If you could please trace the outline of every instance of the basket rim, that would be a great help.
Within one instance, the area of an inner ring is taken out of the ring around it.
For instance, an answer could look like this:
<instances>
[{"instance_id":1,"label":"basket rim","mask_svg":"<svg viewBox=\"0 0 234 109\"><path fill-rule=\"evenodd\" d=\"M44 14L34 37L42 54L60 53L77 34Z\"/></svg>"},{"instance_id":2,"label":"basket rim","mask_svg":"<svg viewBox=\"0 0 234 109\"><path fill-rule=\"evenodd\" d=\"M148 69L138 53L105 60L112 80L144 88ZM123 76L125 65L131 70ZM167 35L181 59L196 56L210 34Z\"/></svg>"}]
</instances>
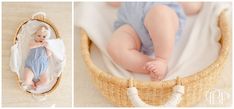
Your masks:
<instances>
[{"instance_id":1,"label":"basket rim","mask_svg":"<svg viewBox=\"0 0 234 109\"><path fill-rule=\"evenodd\" d=\"M211 75L213 70L217 67L222 67L229 53L230 47L230 34L225 34L230 32L230 27L228 24L227 17L227 13L228 12L224 11L219 15L218 26L221 31L221 37L220 41L221 47L218 58L211 64L204 69L196 73L185 77L181 77L180 80L180 82L184 85L185 85L192 82L196 82L196 81L206 77L207 76ZM80 31L81 41L80 39L81 47L81 51L83 59L85 63L89 70L89 73L92 75L98 76L100 80L101 79L104 79L110 83L118 85L122 87L128 87L128 83L129 79L126 79L115 76L108 72L103 71L99 68L93 63L90 55L89 48L91 41L88 36L88 34L85 30L85 29L80 27ZM133 80L135 84L136 87L144 88L147 84L147 88L168 88L173 86L177 84L176 79L172 80L169 80L157 82L151 81L149 81Z\"/></svg>"},{"instance_id":2,"label":"basket rim","mask_svg":"<svg viewBox=\"0 0 234 109\"><path fill-rule=\"evenodd\" d=\"M14 39L13 38L13 43L16 44L17 40L17 36L19 32L21 29L21 27L29 21L35 20L48 24L53 30L56 36L56 39L61 38L60 35L60 34L57 28L51 20L43 16L37 15L39 16L35 16L34 18L29 18L25 20L22 21L18 26L13 37ZM33 94L38 96L39 95L43 95L41 96L46 95L51 93L56 89L57 89L58 86L61 81L62 73L62 71L59 76L57 78L56 82L51 89L45 92L41 93L38 94L27 91L24 91L28 94ZM17 81L18 86L21 87L20 84L21 83L19 78L18 75L16 75Z\"/></svg>"},{"instance_id":3,"label":"basket rim","mask_svg":"<svg viewBox=\"0 0 234 109\"><path fill-rule=\"evenodd\" d=\"M29 21L35 20L48 24L51 28L52 26L53 31L55 32L56 38L61 38L60 35L60 34L57 28L52 22L50 19L46 18L39 18L35 17L37 18L30 18L22 21L18 26L15 33L13 39L14 37L13 42L15 44L17 40L17 36L22 26L23 25L27 23Z\"/></svg>"}]
</instances>

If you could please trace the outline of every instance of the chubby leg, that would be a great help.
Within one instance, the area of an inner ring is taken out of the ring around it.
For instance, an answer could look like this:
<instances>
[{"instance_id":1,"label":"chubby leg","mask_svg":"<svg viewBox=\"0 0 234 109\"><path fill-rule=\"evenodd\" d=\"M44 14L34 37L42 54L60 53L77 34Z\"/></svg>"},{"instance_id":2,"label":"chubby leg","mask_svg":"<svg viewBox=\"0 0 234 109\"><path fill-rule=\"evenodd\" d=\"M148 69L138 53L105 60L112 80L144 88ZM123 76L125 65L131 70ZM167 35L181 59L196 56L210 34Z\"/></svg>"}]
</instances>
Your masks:
<instances>
[{"instance_id":1,"label":"chubby leg","mask_svg":"<svg viewBox=\"0 0 234 109\"><path fill-rule=\"evenodd\" d=\"M144 22L145 26L149 32L151 38L153 42L154 48L154 49L156 52L155 60L147 63L145 68L151 72L151 78L154 80L161 80L165 77L167 68L167 64L170 57L172 53L175 41L175 38L179 23L178 17L174 10L173 10L169 7L165 5L156 5L152 7L146 15Z\"/></svg>"},{"instance_id":2,"label":"chubby leg","mask_svg":"<svg viewBox=\"0 0 234 109\"><path fill-rule=\"evenodd\" d=\"M130 71L135 72L143 73L147 73L149 72L145 69L144 68L145 63L152 60L147 56L140 52L141 43L139 38L137 35L137 34L131 26L127 24L125 24L116 30L113 34L107 46L108 53L109 53L112 58L116 63L120 65L124 68Z\"/></svg>"},{"instance_id":3,"label":"chubby leg","mask_svg":"<svg viewBox=\"0 0 234 109\"><path fill-rule=\"evenodd\" d=\"M34 77L34 75L32 71L28 68L25 68L24 71L24 75L23 76L24 80L23 84L24 83L26 89L30 88L30 87L34 89L35 87L34 82L32 81Z\"/></svg>"},{"instance_id":4,"label":"chubby leg","mask_svg":"<svg viewBox=\"0 0 234 109\"><path fill-rule=\"evenodd\" d=\"M44 85L49 83L49 78L48 80L47 72L44 72L40 77L38 82L36 82L36 86L38 86L36 87Z\"/></svg>"}]
</instances>

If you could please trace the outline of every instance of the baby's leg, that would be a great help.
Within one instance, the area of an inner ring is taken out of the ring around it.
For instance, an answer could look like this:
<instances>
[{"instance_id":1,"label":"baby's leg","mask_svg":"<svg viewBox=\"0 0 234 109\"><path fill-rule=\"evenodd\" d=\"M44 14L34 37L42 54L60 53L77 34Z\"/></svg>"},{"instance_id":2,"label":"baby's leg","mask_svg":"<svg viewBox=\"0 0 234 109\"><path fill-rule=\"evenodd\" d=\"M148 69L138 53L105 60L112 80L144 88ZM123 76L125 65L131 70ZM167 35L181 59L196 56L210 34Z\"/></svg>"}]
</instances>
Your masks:
<instances>
[{"instance_id":1,"label":"baby's leg","mask_svg":"<svg viewBox=\"0 0 234 109\"><path fill-rule=\"evenodd\" d=\"M24 74L23 79L24 77L24 82L23 83L28 86L32 86L32 88L35 88L34 82L32 81L34 77L34 75L32 71L28 68L25 68L24 70Z\"/></svg>"},{"instance_id":2,"label":"baby's leg","mask_svg":"<svg viewBox=\"0 0 234 109\"><path fill-rule=\"evenodd\" d=\"M48 80L47 72L44 72L40 77L38 82L36 84L37 87L40 86L44 85L49 83L49 78Z\"/></svg>"},{"instance_id":3,"label":"baby's leg","mask_svg":"<svg viewBox=\"0 0 234 109\"><path fill-rule=\"evenodd\" d=\"M179 3L182 7L184 11L187 15L194 15L200 12L201 9L203 4L201 3L203 2L179 2Z\"/></svg>"},{"instance_id":4,"label":"baby's leg","mask_svg":"<svg viewBox=\"0 0 234 109\"><path fill-rule=\"evenodd\" d=\"M129 25L125 24L116 30L113 34L108 44L107 48L108 52L112 58L116 63L120 65L124 68L130 71L135 72L143 73L147 73L149 72L145 69L144 68L145 63L152 60L147 56L140 52L141 44L140 40L133 28Z\"/></svg>"},{"instance_id":5,"label":"baby's leg","mask_svg":"<svg viewBox=\"0 0 234 109\"><path fill-rule=\"evenodd\" d=\"M153 72L151 76L153 80L162 80L166 74L167 67L167 63L172 53L175 41L175 38L179 23L177 14L176 14L174 10L173 10L169 7L165 5L155 5L150 9L145 18L144 25L145 23L145 26L149 32L151 38L153 42L154 48L154 49L156 52L155 60L147 63L145 68L151 72Z\"/></svg>"}]
</instances>

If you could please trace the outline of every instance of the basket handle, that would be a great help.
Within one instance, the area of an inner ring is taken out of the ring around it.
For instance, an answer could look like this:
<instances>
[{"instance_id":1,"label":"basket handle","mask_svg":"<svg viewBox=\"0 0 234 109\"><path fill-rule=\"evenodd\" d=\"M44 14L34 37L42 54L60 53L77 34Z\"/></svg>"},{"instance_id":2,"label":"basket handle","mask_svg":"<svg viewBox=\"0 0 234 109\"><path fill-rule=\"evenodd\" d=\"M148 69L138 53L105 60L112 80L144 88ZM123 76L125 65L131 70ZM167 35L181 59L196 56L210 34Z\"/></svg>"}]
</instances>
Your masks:
<instances>
[{"instance_id":1,"label":"basket handle","mask_svg":"<svg viewBox=\"0 0 234 109\"><path fill-rule=\"evenodd\" d=\"M173 87L173 90L172 95L168 101L164 104L158 107L175 107L179 104L184 93L184 86L180 84L180 81L177 81L177 85ZM156 107L148 104L147 104L141 100L141 99L138 95L138 89L137 91L136 87L133 86L133 81L131 78L129 81L129 86L130 86L127 90L127 94L129 99L130 99L131 102L134 107ZM176 79L179 80L179 78Z\"/></svg>"},{"instance_id":2,"label":"basket handle","mask_svg":"<svg viewBox=\"0 0 234 109\"><path fill-rule=\"evenodd\" d=\"M34 13L31 18L31 19L35 19L37 17L41 17L46 18L46 13L44 12L36 12L38 13Z\"/></svg>"}]
</instances>

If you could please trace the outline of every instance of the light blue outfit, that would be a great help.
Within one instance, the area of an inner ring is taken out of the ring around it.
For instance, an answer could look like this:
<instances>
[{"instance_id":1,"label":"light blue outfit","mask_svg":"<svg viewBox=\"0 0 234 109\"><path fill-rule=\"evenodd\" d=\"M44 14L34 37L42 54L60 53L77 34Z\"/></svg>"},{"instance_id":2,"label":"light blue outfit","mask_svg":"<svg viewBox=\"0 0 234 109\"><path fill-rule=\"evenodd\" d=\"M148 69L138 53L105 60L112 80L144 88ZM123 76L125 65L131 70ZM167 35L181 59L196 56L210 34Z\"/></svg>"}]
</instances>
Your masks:
<instances>
[{"instance_id":1,"label":"light blue outfit","mask_svg":"<svg viewBox=\"0 0 234 109\"><path fill-rule=\"evenodd\" d=\"M48 57L46 52L46 48L44 47L38 47L36 48L30 49L28 56L25 63L25 67L31 69L34 74L34 76L33 80L35 81L39 80L40 75L44 73L47 70L48 66Z\"/></svg>"},{"instance_id":2,"label":"light blue outfit","mask_svg":"<svg viewBox=\"0 0 234 109\"><path fill-rule=\"evenodd\" d=\"M140 39L142 44L141 51L146 54L149 55L153 53L154 53L153 44L148 32L144 25L144 19L147 13L152 6L156 4L162 4L166 5L174 10L176 10L175 11L179 18L179 28L176 34L176 42L178 41L181 35L183 29L185 25L186 16L182 8L178 3L170 2L124 2L126 3L122 3L120 8L118 11L117 19L114 23L114 30L118 29L121 26L125 24L127 24L131 25L138 35ZM156 27L155 29L157 29Z\"/></svg>"}]
</instances>

